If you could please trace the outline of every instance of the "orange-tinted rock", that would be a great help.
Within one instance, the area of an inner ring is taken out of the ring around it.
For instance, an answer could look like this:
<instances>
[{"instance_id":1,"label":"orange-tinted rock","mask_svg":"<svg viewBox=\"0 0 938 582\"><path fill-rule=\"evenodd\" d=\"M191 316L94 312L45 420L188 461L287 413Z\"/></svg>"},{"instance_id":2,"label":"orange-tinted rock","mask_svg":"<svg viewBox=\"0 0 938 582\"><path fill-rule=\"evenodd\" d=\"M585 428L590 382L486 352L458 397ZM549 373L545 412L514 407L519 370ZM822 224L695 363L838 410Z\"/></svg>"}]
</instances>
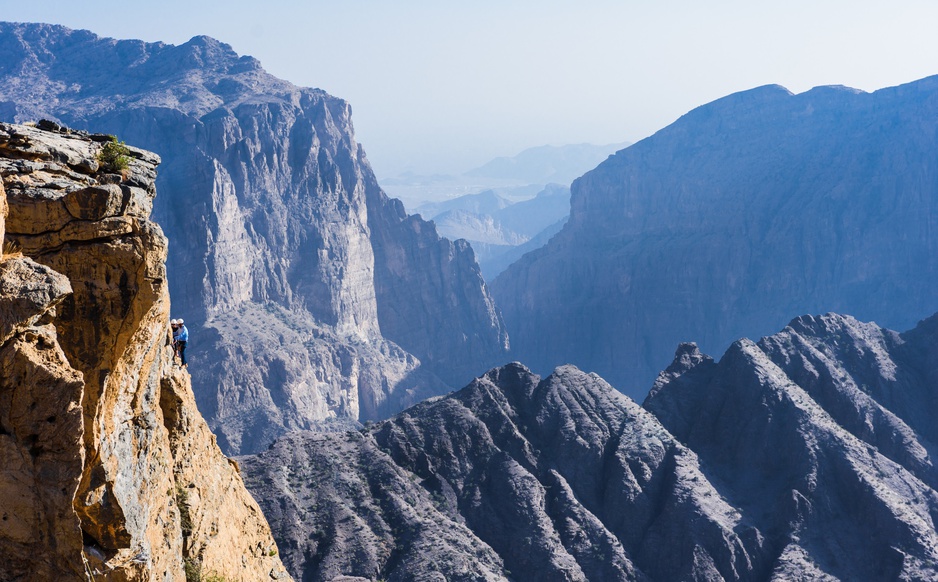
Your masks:
<instances>
[{"instance_id":1,"label":"orange-tinted rock","mask_svg":"<svg viewBox=\"0 0 938 582\"><path fill-rule=\"evenodd\" d=\"M167 242L159 227L147 219L154 192L156 156L133 148L126 177L95 173L100 142L87 135L0 124L0 169L11 203L6 235L30 258L12 258L0 263L0 304L13 307L0 316L0 331L11 338L0 350L0 428L0 493L16 500L6 521L0 522L0 580L43 571L42 579L83 580L86 566L98 580L186 580L193 570L249 581L286 577L267 523L233 466L223 456L195 405L187 373L174 368L167 335L170 308L165 263Z\"/></svg>"}]
</instances>

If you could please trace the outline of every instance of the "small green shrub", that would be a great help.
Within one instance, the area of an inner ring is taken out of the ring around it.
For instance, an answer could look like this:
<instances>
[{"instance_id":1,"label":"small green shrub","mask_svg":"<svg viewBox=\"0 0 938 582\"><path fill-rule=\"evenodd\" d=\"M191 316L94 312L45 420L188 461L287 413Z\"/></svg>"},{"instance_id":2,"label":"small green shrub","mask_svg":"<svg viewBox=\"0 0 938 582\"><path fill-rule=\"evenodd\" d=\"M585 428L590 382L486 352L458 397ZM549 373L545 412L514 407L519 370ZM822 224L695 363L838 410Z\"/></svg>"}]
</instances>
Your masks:
<instances>
[{"instance_id":1,"label":"small green shrub","mask_svg":"<svg viewBox=\"0 0 938 582\"><path fill-rule=\"evenodd\" d=\"M184 560L184 569L186 578L186 582L202 582L201 567L201 563L194 559L187 557Z\"/></svg>"},{"instance_id":2,"label":"small green shrub","mask_svg":"<svg viewBox=\"0 0 938 582\"><path fill-rule=\"evenodd\" d=\"M97 159L102 170L108 173L119 173L123 174L129 168L130 160L130 152L126 145L123 141L118 141L115 136L110 136L111 140L105 143L97 155Z\"/></svg>"},{"instance_id":3,"label":"small green shrub","mask_svg":"<svg viewBox=\"0 0 938 582\"><path fill-rule=\"evenodd\" d=\"M188 497L187 491L182 487L177 485L175 498L177 503L180 514L180 524L183 536L188 537L191 535L193 526L189 510Z\"/></svg>"}]
</instances>

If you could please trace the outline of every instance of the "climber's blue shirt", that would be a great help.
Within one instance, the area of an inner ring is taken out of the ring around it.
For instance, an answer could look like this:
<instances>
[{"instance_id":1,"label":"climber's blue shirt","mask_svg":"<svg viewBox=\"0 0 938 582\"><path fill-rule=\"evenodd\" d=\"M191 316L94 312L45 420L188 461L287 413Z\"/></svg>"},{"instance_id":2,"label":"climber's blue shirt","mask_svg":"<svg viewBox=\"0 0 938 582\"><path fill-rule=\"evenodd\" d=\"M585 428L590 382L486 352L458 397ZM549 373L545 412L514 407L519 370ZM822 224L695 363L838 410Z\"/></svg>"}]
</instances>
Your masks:
<instances>
[{"instance_id":1,"label":"climber's blue shirt","mask_svg":"<svg viewBox=\"0 0 938 582\"><path fill-rule=\"evenodd\" d=\"M176 341L183 341L188 342L188 330L184 324L177 332L175 336Z\"/></svg>"}]
</instances>

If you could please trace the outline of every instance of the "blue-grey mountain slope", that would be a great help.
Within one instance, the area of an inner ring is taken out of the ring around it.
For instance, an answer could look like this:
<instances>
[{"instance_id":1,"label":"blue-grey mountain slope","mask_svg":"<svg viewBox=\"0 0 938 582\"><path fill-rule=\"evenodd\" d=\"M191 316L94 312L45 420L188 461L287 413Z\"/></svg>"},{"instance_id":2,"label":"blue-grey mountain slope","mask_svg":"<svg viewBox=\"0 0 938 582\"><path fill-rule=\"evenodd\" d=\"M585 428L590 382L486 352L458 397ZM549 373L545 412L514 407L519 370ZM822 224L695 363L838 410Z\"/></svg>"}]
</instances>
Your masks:
<instances>
[{"instance_id":1,"label":"blue-grey mountain slope","mask_svg":"<svg viewBox=\"0 0 938 582\"><path fill-rule=\"evenodd\" d=\"M193 381L199 404L227 452L260 450L285 430L310 426L314 421L333 416L364 420L384 417L425 397L460 385L503 359L508 339L467 244L440 239L432 224L406 215L401 204L383 194L353 133L350 104L318 89L299 88L266 73L255 58L237 55L228 45L200 36L180 46L100 38L89 32L48 25L0 23L0 117L21 122L49 118L76 128L111 134L162 156L154 215L170 239L168 262L174 317L184 317L190 330Z\"/></svg>"},{"instance_id":2,"label":"blue-grey mountain slope","mask_svg":"<svg viewBox=\"0 0 938 582\"><path fill-rule=\"evenodd\" d=\"M775 85L735 94L694 110L652 136L620 152L573 183L570 221L547 246L526 255L494 281L491 287L511 333L513 356L540 372L567 362L600 374L631 395L642 396L673 345L694 338L704 349L717 349L742 336L767 334L783 325L791 313L844 312L902 330L938 306L938 76L868 94L843 87L820 87L796 96Z\"/></svg>"},{"instance_id":3,"label":"blue-grey mountain slope","mask_svg":"<svg viewBox=\"0 0 938 582\"><path fill-rule=\"evenodd\" d=\"M796 318L782 332L755 342L743 339L733 344L718 364L689 344L681 345L673 364L661 374L644 405L683 443L696 452L712 479L725 484L721 491L764 536L764 546L773 558L772 580L932 580L938 578L938 479L933 460L938 436L931 420L938 409L938 315L902 335L845 315Z\"/></svg>"},{"instance_id":4,"label":"blue-grey mountain slope","mask_svg":"<svg viewBox=\"0 0 938 582\"><path fill-rule=\"evenodd\" d=\"M596 376L565 365L543 380L518 363L494 369L459 392L421 404L358 433L290 434L256 457L241 459L247 485L262 503L287 566L297 579L316 581L347 575L390 580L551 580L737 580L757 582L800 580L938 580L938 477L934 468L938 383L938 314L903 335L845 315L800 316L781 332L758 341L738 340L718 363L691 344L682 344L641 408Z\"/></svg>"}]
</instances>

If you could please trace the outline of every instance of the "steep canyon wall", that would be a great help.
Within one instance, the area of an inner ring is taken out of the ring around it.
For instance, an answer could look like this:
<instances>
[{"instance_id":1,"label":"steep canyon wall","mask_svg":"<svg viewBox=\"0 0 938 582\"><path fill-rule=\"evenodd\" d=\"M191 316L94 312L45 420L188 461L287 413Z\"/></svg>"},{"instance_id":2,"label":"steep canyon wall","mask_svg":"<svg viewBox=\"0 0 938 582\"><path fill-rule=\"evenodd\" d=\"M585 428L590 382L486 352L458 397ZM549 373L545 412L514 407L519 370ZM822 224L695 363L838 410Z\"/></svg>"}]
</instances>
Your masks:
<instances>
[{"instance_id":1,"label":"steep canyon wall","mask_svg":"<svg viewBox=\"0 0 938 582\"><path fill-rule=\"evenodd\" d=\"M228 45L200 36L180 46L100 38L88 32L47 25L1 24L0 29L0 115L11 120L55 119L74 127L109 133L158 153L163 160L154 215L171 240L167 259L175 317L184 317L192 334L193 381L199 403L226 452L259 451L285 430L306 428L325 418L364 420L383 418L427 396L448 391L503 360L508 337L469 248L440 238L432 224L409 216L379 188L361 147L355 142L349 104L318 89L299 88L266 73L255 58L237 55Z\"/></svg>"}]
</instances>

